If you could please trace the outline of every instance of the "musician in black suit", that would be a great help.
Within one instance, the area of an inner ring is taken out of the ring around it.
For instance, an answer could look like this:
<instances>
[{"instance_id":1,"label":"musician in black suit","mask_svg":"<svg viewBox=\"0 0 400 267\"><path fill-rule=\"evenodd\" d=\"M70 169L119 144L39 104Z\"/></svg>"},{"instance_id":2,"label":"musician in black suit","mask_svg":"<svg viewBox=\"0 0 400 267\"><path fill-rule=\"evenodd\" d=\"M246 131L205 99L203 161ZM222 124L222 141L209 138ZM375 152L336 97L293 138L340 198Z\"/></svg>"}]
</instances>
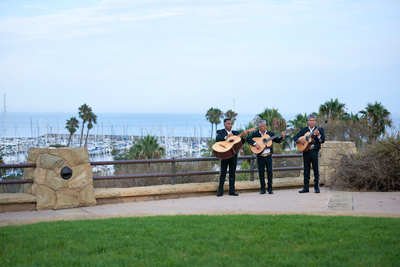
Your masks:
<instances>
[{"instance_id":1,"label":"musician in black suit","mask_svg":"<svg viewBox=\"0 0 400 267\"><path fill-rule=\"evenodd\" d=\"M301 193L308 193L309 191L310 169L312 164L314 175L314 193L320 193L319 184L319 177L318 156L320 148L322 143L324 143L325 139L324 128L316 126L316 116L312 114L308 116L308 120L307 122L308 126L301 129L294 137L294 141L297 142L299 138L303 136L308 132L312 133L311 135L313 140L310 145L309 148L303 151L304 178L304 184L303 189L298 192Z\"/></svg>"},{"instance_id":2,"label":"musician in black suit","mask_svg":"<svg viewBox=\"0 0 400 267\"><path fill-rule=\"evenodd\" d=\"M265 175L265 169L267 170L268 186L267 190L269 194L273 194L272 187L273 172L272 169L272 158L273 150L272 146L270 147L266 147L261 153L257 155L257 162L259 175L260 185L260 194L266 194ZM255 146L258 148L260 148L258 144L252 140L256 137L261 137L265 134L267 134L271 137L275 136L275 133L267 130L266 121L262 119L258 124L258 130L254 131L247 137L247 141L251 146ZM282 131L282 136L274 138L272 142L281 143L285 137L286 133Z\"/></svg>"},{"instance_id":3,"label":"musician in black suit","mask_svg":"<svg viewBox=\"0 0 400 267\"><path fill-rule=\"evenodd\" d=\"M219 181L219 185L217 193L218 197L223 195L224 191L224 184L226 177L228 167L229 165L229 195L234 196L238 196L238 194L235 190L235 177L237 162L237 153L233 157L226 159L221 160L221 168ZM217 131L216 142L225 141L229 137L233 135L239 135L241 134L237 131L232 130L232 123L231 119L227 118L224 121L224 129L218 130ZM244 142L244 140L241 141Z\"/></svg>"}]
</instances>

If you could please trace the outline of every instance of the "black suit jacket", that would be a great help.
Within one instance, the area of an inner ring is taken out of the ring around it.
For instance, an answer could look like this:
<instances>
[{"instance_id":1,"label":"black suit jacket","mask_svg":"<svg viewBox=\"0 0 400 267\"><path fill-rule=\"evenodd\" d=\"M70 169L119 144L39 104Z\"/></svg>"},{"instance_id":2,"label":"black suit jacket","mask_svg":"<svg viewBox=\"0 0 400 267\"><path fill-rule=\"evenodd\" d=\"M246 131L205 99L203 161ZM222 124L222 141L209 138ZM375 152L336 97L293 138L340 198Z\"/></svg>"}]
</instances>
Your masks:
<instances>
[{"instance_id":1,"label":"black suit jacket","mask_svg":"<svg viewBox=\"0 0 400 267\"><path fill-rule=\"evenodd\" d=\"M217 134L216 139L217 142L221 141L225 141L228 134L228 132L224 129L219 129L221 130L217 130ZM232 134L234 135L238 135L241 134L237 131L232 130Z\"/></svg>"},{"instance_id":2,"label":"black suit jacket","mask_svg":"<svg viewBox=\"0 0 400 267\"><path fill-rule=\"evenodd\" d=\"M248 144L252 145L251 146L255 143L254 142L252 139L256 137L261 137L259 130L255 130L257 131L254 131L248 136L246 140L247 140ZM273 139L273 142L277 143L281 143L283 139L284 138L281 137ZM266 133L267 134L271 137L275 135L275 133L267 130ZM273 149L271 145L271 154L273 153Z\"/></svg>"},{"instance_id":3,"label":"black suit jacket","mask_svg":"<svg viewBox=\"0 0 400 267\"><path fill-rule=\"evenodd\" d=\"M318 137L314 138L314 149L318 150L319 151L321 147L321 144L325 142L325 138L324 129L321 127L317 127L321 135L321 136L319 139ZM294 137L294 142L297 142L298 139L305 134L310 131L309 127L303 127Z\"/></svg>"}]
</instances>

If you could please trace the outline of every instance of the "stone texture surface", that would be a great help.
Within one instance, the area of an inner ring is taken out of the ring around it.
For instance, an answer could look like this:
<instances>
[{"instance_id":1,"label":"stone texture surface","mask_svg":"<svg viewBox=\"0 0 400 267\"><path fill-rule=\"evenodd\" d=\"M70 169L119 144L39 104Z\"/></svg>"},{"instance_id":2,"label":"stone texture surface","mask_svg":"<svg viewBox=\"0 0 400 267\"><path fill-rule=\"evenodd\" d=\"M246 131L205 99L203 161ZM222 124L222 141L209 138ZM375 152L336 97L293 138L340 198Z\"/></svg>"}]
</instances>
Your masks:
<instances>
[{"instance_id":1,"label":"stone texture surface","mask_svg":"<svg viewBox=\"0 0 400 267\"><path fill-rule=\"evenodd\" d=\"M0 194L0 204L4 204L21 203L29 203L36 202L36 198L34 195L23 193L4 193Z\"/></svg>"},{"instance_id":2,"label":"stone texture surface","mask_svg":"<svg viewBox=\"0 0 400 267\"><path fill-rule=\"evenodd\" d=\"M83 206L95 205L96 201L93 188L92 169L90 165L87 151L82 148L34 148L29 151L28 161L36 163L36 170L27 173L33 178L32 192L36 197L36 206L38 210L45 209L59 209ZM73 173L72 177L67 180L63 179L60 175L60 171L65 165L72 169Z\"/></svg>"},{"instance_id":3,"label":"stone texture surface","mask_svg":"<svg viewBox=\"0 0 400 267\"><path fill-rule=\"evenodd\" d=\"M45 169L54 170L64 165L65 165L65 163L62 157L56 156L49 154L40 154L38 159L38 163L40 167Z\"/></svg>"},{"instance_id":4,"label":"stone texture surface","mask_svg":"<svg viewBox=\"0 0 400 267\"><path fill-rule=\"evenodd\" d=\"M341 158L345 155L356 153L357 151L356 147L354 142L332 141L326 141L322 146L320 153L320 158L319 162L320 168L320 178L321 182L327 185L330 185L330 179L335 173L336 169L338 166Z\"/></svg>"},{"instance_id":5,"label":"stone texture surface","mask_svg":"<svg viewBox=\"0 0 400 267\"><path fill-rule=\"evenodd\" d=\"M36 202L38 211L39 210L46 209L50 209L54 207L56 204L56 196L55 191L44 185L40 185L34 183L32 187L33 194L36 196L37 201Z\"/></svg>"},{"instance_id":6,"label":"stone texture surface","mask_svg":"<svg viewBox=\"0 0 400 267\"><path fill-rule=\"evenodd\" d=\"M104 198L115 198L130 197L153 196L180 194L193 193L199 193L216 192L218 185L216 182L210 182L206 183L191 183L185 184L163 185L123 188L95 188L95 195L97 199ZM292 178L294 177L289 177L287 178L278 178L273 180L273 188L301 187L303 184L303 177ZM236 190L258 190L260 187L259 181L237 181L235 185ZM229 190L227 181L225 184L225 191Z\"/></svg>"}]
</instances>

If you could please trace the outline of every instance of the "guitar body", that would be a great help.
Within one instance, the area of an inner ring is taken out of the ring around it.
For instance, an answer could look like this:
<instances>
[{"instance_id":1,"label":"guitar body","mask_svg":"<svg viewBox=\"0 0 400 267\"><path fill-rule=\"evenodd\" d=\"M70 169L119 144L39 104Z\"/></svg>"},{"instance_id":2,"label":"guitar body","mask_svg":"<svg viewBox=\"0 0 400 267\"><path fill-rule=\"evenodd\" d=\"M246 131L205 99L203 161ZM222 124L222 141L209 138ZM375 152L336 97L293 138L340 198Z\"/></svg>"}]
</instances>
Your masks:
<instances>
[{"instance_id":1,"label":"guitar body","mask_svg":"<svg viewBox=\"0 0 400 267\"><path fill-rule=\"evenodd\" d=\"M296 143L297 149L300 152L304 152L309 150L311 145L313 142L313 137L311 133L309 132L308 132L303 135L303 136L298 139Z\"/></svg>"},{"instance_id":2,"label":"guitar body","mask_svg":"<svg viewBox=\"0 0 400 267\"><path fill-rule=\"evenodd\" d=\"M220 159L228 159L236 155L239 151L242 146L241 137L237 136L231 136L224 141L216 142L212 147L215 156Z\"/></svg>"},{"instance_id":3,"label":"guitar body","mask_svg":"<svg viewBox=\"0 0 400 267\"><path fill-rule=\"evenodd\" d=\"M251 151L255 154L259 154L263 152L266 147L271 147L272 145L273 140L275 137L276 136L271 137L267 134L265 134L261 137L254 137L252 140L257 143L260 147L258 150L256 146L250 146Z\"/></svg>"}]
</instances>

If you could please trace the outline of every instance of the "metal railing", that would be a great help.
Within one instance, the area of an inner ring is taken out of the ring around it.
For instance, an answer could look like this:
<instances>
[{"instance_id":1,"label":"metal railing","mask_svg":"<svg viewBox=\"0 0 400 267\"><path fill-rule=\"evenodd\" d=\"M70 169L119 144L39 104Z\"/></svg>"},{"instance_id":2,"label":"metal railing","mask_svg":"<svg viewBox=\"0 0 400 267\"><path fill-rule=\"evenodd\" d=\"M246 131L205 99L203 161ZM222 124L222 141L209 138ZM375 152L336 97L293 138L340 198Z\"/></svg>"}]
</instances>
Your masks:
<instances>
[{"instance_id":1,"label":"metal railing","mask_svg":"<svg viewBox=\"0 0 400 267\"><path fill-rule=\"evenodd\" d=\"M35 168L37 164L33 163L18 163L16 164L0 164L0 174L1 172L1 171L9 169L16 169ZM13 184L26 184L33 183L33 180L31 179L4 179L0 180L0 185Z\"/></svg>"},{"instance_id":2,"label":"metal railing","mask_svg":"<svg viewBox=\"0 0 400 267\"><path fill-rule=\"evenodd\" d=\"M183 162L219 161L219 159L215 157L202 157L198 158L180 158L158 159L128 160L100 161L91 161L90 166L113 165L143 164L171 163L171 172L153 173L146 173L114 175L104 175L106 176L93 175L93 180L104 180L144 178L171 177L172 179L172 184L176 184L176 177L185 176L217 175L220 171L193 171L177 172L176 163ZM256 161L256 157L252 155L248 156L242 156L238 157L238 160L250 160L250 169L242 170L237 170L236 173L250 173L250 180L254 180L254 175L257 171L255 161ZM36 168L36 163L20 163L18 164L0 164L0 170L16 168ZM4 179L0 181L0 185L5 184L20 184L33 183L32 179ZM302 170L303 166L286 166L282 167L274 167L273 171L291 171ZM301 158L303 154L273 154L272 158Z\"/></svg>"}]
</instances>

